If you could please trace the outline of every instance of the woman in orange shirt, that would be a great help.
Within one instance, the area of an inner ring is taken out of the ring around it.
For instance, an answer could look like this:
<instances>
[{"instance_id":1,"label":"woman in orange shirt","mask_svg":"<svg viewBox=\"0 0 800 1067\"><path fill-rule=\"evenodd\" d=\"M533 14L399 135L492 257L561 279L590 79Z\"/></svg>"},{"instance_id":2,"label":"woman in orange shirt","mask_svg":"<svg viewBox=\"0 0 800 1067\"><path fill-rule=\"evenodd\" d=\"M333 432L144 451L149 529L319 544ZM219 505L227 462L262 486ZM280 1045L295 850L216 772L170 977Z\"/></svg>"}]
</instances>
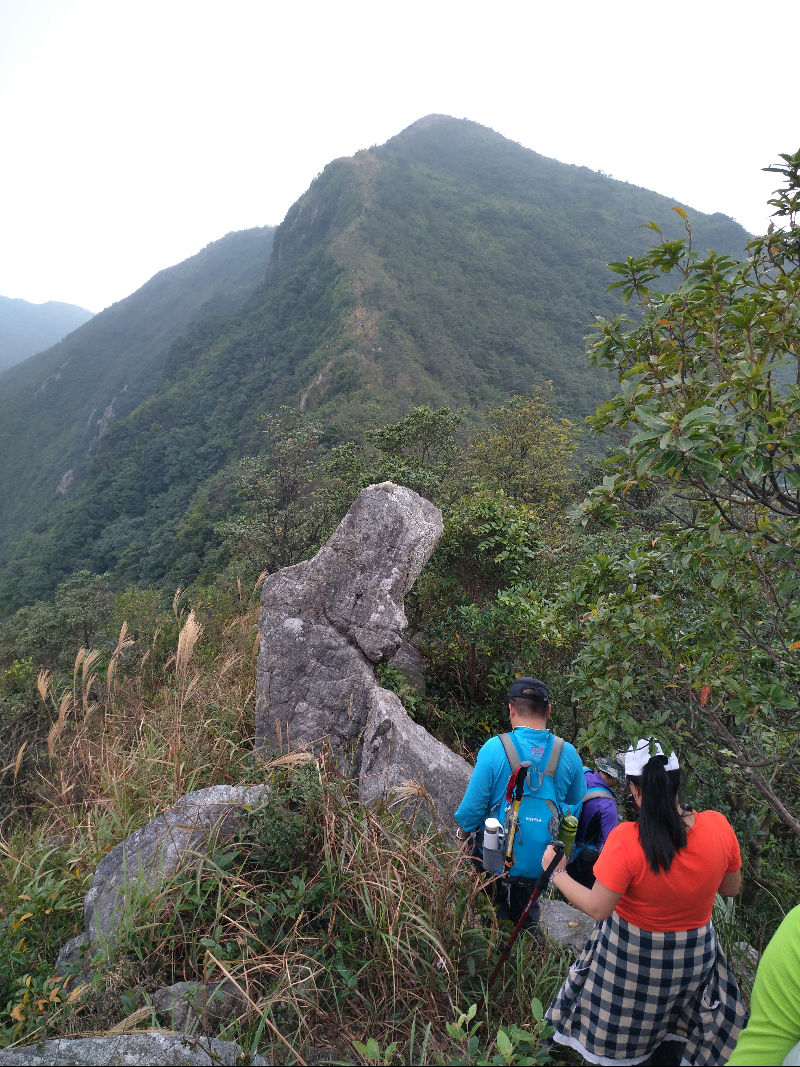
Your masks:
<instances>
[{"instance_id":1,"label":"woman in orange shirt","mask_svg":"<svg viewBox=\"0 0 800 1067\"><path fill-rule=\"evenodd\" d=\"M667 759L659 746L643 738L625 754L626 782L640 813L638 823L622 823L611 832L594 868L595 882L591 890L567 875L564 860L550 878L569 903L599 921L596 929L548 1011L547 1020L554 1028L553 1040L577 1050L590 1063L715 1065L726 1061L746 1020L746 1011L733 976L718 945L710 917L716 893L735 897L741 885L741 856L735 833L724 815L714 811L694 812L679 802L680 768L674 752ZM549 848L542 859L545 868L556 854Z\"/></svg>"}]
</instances>

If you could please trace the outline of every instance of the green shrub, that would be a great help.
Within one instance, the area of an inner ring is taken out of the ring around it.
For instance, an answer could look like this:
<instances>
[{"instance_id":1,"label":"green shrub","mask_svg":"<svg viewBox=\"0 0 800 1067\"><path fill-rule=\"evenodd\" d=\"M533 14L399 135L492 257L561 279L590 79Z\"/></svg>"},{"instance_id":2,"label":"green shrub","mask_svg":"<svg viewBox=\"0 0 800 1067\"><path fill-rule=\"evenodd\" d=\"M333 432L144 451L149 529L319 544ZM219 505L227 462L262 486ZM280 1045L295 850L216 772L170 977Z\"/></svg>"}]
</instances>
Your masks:
<instances>
[{"instance_id":1,"label":"green shrub","mask_svg":"<svg viewBox=\"0 0 800 1067\"><path fill-rule=\"evenodd\" d=\"M69 998L68 983L54 973L54 964L61 946L78 932L82 918L82 900L88 888L90 870L81 865L75 850L41 841L33 849L23 835L18 835L11 843L0 842L0 1046L37 1035L44 1020Z\"/></svg>"}]
</instances>

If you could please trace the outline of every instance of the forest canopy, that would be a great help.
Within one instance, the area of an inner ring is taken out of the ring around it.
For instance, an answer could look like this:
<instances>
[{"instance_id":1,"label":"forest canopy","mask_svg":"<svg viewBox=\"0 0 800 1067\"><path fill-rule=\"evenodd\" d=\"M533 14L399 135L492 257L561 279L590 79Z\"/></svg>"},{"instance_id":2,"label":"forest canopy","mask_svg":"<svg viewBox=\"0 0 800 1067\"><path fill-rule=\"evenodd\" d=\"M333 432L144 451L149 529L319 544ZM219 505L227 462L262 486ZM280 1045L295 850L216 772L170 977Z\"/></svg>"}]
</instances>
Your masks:
<instances>
[{"instance_id":1,"label":"forest canopy","mask_svg":"<svg viewBox=\"0 0 800 1067\"><path fill-rule=\"evenodd\" d=\"M596 708L591 732L610 739L623 721L690 748L735 809L749 811L749 839L768 848L791 837L794 856L800 836L800 764L796 744L800 720L800 598L798 580L800 520L800 153L768 169L785 180L770 202L776 220L765 235L749 243L746 260L694 250L689 222L685 239L669 241L651 224L660 241L646 255L610 265L635 312L599 321L591 353L594 363L613 369L621 384L617 396L599 409L594 426L621 432L624 444L609 461L609 473L587 499L584 518L618 531L641 521L641 499L657 500L661 516L623 552L612 551L587 562L572 579L573 601L582 614L583 645L573 667L576 699L590 694ZM677 272L681 284L667 293L658 286L660 278Z\"/></svg>"}]
</instances>

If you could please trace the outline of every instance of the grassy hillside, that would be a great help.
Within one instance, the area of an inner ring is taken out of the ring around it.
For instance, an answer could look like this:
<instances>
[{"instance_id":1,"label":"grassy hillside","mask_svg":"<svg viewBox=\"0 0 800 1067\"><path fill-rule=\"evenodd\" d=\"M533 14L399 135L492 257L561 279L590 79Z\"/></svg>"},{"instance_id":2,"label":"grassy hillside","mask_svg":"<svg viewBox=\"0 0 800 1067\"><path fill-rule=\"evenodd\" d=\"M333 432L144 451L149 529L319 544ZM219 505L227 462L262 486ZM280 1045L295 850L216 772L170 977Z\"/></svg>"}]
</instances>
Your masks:
<instances>
[{"instance_id":1,"label":"grassy hillside","mask_svg":"<svg viewBox=\"0 0 800 1067\"><path fill-rule=\"evenodd\" d=\"M357 783L344 780L328 758L294 751L262 763L253 760L252 647L257 615L257 600L245 591L232 618L203 613L205 628L176 596L175 610L158 615L153 632L122 633L111 656L79 652L74 673L40 678L51 728L47 743L30 744L9 790L16 815L0 826L0 983L0 1046L104 1031L131 1032L169 1025L169 1018L153 1006L155 990L180 982L197 982L204 1025L274 1063L519 1063L578 1062L570 1053L548 1056L542 1015L565 977L575 954L546 936L536 942L525 932L516 941L478 1016L488 980L512 931L509 923L499 925L465 852L457 853L451 837L425 825L410 826L398 815L426 809L424 792L368 811L359 803ZM149 893L128 893L119 942L111 943L92 983L76 993L73 980L52 967L61 946L83 928L83 902L98 863L108 850L183 795L208 785L263 782L271 789L268 806L254 811L234 841L214 847L198 867L178 872ZM714 911L718 933L746 993L753 977L734 945L745 933L729 913ZM226 1023L203 1013L216 983L229 979L246 992Z\"/></svg>"},{"instance_id":2,"label":"grassy hillside","mask_svg":"<svg viewBox=\"0 0 800 1067\"><path fill-rule=\"evenodd\" d=\"M417 723L467 758L506 724L509 679L532 671L549 682L555 730L575 743L586 765L645 736L679 753L687 804L721 811L733 825L742 849L743 892L714 906L714 926L746 998L752 985L754 960L796 899L800 858L796 757L798 692L797 517L797 392L771 379L797 344L798 230L798 157L787 157L789 226L751 244L746 265L686 261L686 284L666 295L639 292L641 324L605 321L593 359L614 369L616 395L595 421L639 431L603 473L575 461L576 427L561 415L581 380L558 379L559 412L536 376L548 355L544 312L571 290L608 300L605 285L550 263L538 277L538 291L557 278L532 316L524 274L546 253L560 176L578 183L569 204L585 203L598 176L536 158L471 124L426 119L384 147L330 164L277 231L269 273L238 314L197 321L170 348L157 386L127 417L110 423L83 475L17 550L15 580L45 584L82 562L48 602L25 607L0 625L0 953L0 1043L26 1043L49 1035L165 1025L152 1003L153 990L171 982L233 979L247 995L224 1032L274 1062L548 1062L541 1017L570 962L552 943L516 944L481 1012L473 1012L503 938L468 864L437 832L408 832L395 804L425 805L421 791L403 786L386 806L366 811L326 756L291 751L259 764L252 753L258 591L267 572L309 556L326 522L364 484L390 478L423 492L443 509L444 534L405 603L409 630L426 663L425 692L383 662L375 670ZM271 785L268 814L255 812L239 838L144 897L132 893L113 964L81 994L52 967L58 947L82 928L82 900L101 856L182 794L207 785L256 781ZM681 230L668 201L613 183L620 199ZM414 400L459 402L474 404L464 413L423 406L372 433L368 428ZM724 219L698 220L698 245L739 239ZM481 409L516 367L529 383L524 395ZM494 291L518 348L496 357ZM569 226L562 242L573 257L599 254ZM785 473L782 517L764 523L776 479ZM630 263L637 277L659 274L661 249ZM553 348L553 370L585 366L583 354ZM459 329L464 342L486 337L486 348L446 348ZM294 404L263 420L256 416L282 401ZM515 195L496 193L500 173ZM199 573L187 589L169 582ZM741 359L743 322L751 350Z\"/></svg>"},{"instance_id":3,"label":"grassy hillside","mask_svg":"<svg viewBox=\"0 0 800 1067\"><path fill-rule=\"evenodd\" d=\"M76 568L124 573L127 580L187 582L195 576L202 551L181 551L175 535L196 494L213 493L213 479L239 456L258 451L263 440L257 417L283 404L313 412L326 427L329 446L403 414L419 403L477 409L552 381L554 402L562 414L579 421L608 395L607 380L585 360L583 338L595 313L611 311L618 299L609 295L607 262L647 243L640 225L654 217L677 234L682 226L667 198L535 154L474 123L431 115L380 147L329 164L278 227L266 278L236 314L196 320L168 349L165 336L137 364L138 376L132 385L120 333L108 334L105 359L80 361L84 380L107 379L91 405L66 400L59 380L58 433L31 400L15 406L8 432L28 436L4 469L0 498L22 485L0 528L9 562L0 573L1 602L6 609L45 594ZM747 237L741 227L722 216L693 218L698 243L739 253ZM56 349L40 363L38 389L49 389L61 364Z\"/></svg>"}]
</instances>

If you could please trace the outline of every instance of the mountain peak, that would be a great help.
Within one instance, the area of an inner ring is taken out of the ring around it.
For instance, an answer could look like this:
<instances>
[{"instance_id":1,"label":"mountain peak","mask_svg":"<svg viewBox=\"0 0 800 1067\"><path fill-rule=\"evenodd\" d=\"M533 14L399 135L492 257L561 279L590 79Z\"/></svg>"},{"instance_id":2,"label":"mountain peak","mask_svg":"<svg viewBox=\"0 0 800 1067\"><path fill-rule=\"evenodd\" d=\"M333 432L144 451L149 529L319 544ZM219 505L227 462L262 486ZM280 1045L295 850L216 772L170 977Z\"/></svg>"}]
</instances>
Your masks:
<instances>
[{"instance_id":1,"label":"mountain peak","mask_svg":"<svg viewBox=\"0 0 800 1067\"><path fill-rule=\"evenodd\" d=\"M143 583L191 581L214 551L213 525L229 505L221 488L234 479L235 461L264 447L259 416L284 404L313 413L329 444L343 443L419 405L466 407L478 421L487 407L550 382L553 405L566 417L580 421L607 396L607 381L584 359L584 337L594 316L614 311L618 293L609 294L607 264L647 247L642 223L657 218L669 240L682 234L670 199L545 157L475 122L433 113L422 117L384 145L330 162L291 208L271 239L229 236L80 328L75 337L5 373L0 403L0 606L7 609L48 594L59 580L80 566ZM748 237L738 226L692 213L697 245L740 255Z\"/></svg>"},{"instance_id":2,"label":"mountain peak","mask_svg":"<svg viewBox=\"0 0 800 1067\"><path fill-rule=\"evenodd\" d=\"M479 132L497 138L499 142L507 140L490 128L467 118L458 118L440 113L431 113L416 120L385 143L391 144L417 133L427 133L434 131L438 133L447 132L464 132L468 131Z\"/></svg>"},{"instance_id":3,"label":"mountain peak","mask_svg":"<svg viewBox=\"0 0 800 1067\"><path fill-rule=\"evenodd\" d=\"M397 135L401 137L403 133L416 129L426 129L432 126L444 123L448 124L452 123L469 122L470 120L460 119L440 113L431 113L416 120Z\"/></svg>"}]
</instances>

